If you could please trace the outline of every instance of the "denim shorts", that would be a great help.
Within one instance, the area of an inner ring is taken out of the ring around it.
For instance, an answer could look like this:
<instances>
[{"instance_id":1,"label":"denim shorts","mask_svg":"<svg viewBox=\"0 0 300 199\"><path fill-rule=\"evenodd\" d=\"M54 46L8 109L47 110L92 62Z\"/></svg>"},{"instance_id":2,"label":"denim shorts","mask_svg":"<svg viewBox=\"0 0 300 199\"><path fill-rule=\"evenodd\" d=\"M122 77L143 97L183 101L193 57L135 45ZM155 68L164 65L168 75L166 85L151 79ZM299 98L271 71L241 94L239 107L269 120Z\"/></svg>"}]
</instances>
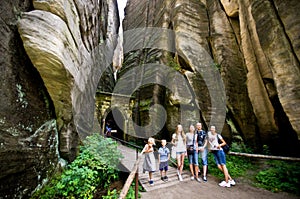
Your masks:
<instances>
[{"instance_id":1,"label":"denim shorts","mask_svg":"<svg viewBox=\"0 0 300 199\"><path fill-rule=\"evenodd\" d=\"M208 152L207 148L204 148L204 151L200 152L199 150L199 156L201 157L201 161L202 165L208 165L208 159L207 158Z\"/></svg>"},{"instance_id":2,"label":"denim shorts","mask_svg":"<svg viewBox=\"0 0 300 199\"><path fill-rule=\"evenodd\" d=\"M187 151L183 151L181 152L176 152L176 156L177 155L185 154L186 152Z\"/></svg>"},{"instance_id":3,"label":"denim shorts","mask_svg":"<svg viewBox=\"0 0 300 199\"><path fill-rule=\"evenodd\" d=\"M195 153L188 155L189 164L199 165L198 161L198 157L199 157L197 152L196 151L195 149L194 152Z\"/></svg>"},{"instance_id":4,"label":"denim shorts","mask_svg":"<svg viewBox=\"0 0 300 199\"><path fill-rule=\"evenodd\" d=\"M214 159L217 165L226 165L226 158L225 154L223 150L214 150L216 151L212 151L214 156Z\"/></svg>"},{"instance_id":5,"label":"denim shorts","mask_svg":"<svg viewBox=\"0 0 300 199\"><path fill-rule=\"evenodd\" d=\"M160 162L159 166L159 170L161 171L165 170L163 171L168 171L168 161L164 162Z\"/></svg>"}]
</instances>

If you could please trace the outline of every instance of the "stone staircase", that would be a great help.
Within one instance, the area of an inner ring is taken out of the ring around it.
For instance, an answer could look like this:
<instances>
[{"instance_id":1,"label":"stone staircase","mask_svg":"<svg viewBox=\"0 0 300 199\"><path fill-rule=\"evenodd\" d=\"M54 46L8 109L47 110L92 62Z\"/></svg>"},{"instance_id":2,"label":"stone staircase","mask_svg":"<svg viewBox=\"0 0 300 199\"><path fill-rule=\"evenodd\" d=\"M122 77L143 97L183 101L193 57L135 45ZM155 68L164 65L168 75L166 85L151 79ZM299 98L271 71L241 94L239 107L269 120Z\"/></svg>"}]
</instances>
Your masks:
<instances>
[{"instance_id":1,"label":"stone staircase","mask_svg":"<svg viewBox=\"0 0 300 199\"><path fill-rule=\"evenodd\" d=\"M168 181L166 182L161 180L161 178L159 169L159 165L157 162L157 170L153 174L154 185L150 185L149 182L149 177L148 172L144 173L141 172L143 171L142 169L143 159L140 163L139 172L139 181L145 191L150 191L162 188L164 188L175 185L176 184L181 183L186 181L190 181L190 172L184 170L182 174L183 179L184 180L180 182L178 179L177 172L177 168L173 167L169 162L169 169L167 173L168 179Z\"/></svg>"}]
</instances>

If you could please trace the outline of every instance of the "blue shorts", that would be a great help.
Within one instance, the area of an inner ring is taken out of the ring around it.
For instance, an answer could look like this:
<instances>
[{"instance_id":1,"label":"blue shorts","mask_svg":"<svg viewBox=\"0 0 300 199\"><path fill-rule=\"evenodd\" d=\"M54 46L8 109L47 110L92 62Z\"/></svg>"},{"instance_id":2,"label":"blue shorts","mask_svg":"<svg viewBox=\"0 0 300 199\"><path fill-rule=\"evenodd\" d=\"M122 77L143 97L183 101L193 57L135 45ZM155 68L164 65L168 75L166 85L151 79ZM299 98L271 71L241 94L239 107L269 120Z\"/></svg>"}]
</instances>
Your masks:
<instances>
[{"instance_id":1,"label":"blue shorts","mask_svg":"<svg viewBox=\"0 0 300 199\"><path fill-rule=\"evenodd\" d=\"M164 162L160 162L159 166L159 170L161 171L165 170L163 171L168 171L168 161Z\"/></svg>"},{"instance_id":2,"label":"blue shorts","mask_svg":"<svg viewBox=\"0 0 300 199\"><path fill-rule=\"evenodd\" d=\"M187 151L183 151L181 152L176 152L176 156L177 155L185 154L186 152Z\"/></svg>"},{"instance_id":3,"label":"blue shorts","mask_svg":"<svg viewBox=\"0 0 300 199\"><path fill-rule=\"evenodd\" d=\"M208 152L207 148L204 148L204 151L198 153L201 154L199 156L201 157L201 161L202 165L208 165L208 159L207 158Z\"/></svg>"},{"instance_id":4,"label":"blue shorts","mask_svg":"<svg viewBox=\"0 0 300 199\"><path fill-rule=\"evenodd\" d=\"M199 165L198 160L199 157L197 152L196 151L195 149L194 152L195 153L188 155L189 164Z\"/></svg>"},{"instance_id":5,"label":"blue shorts","mask_svg":"<svg viewBox=\"0 0 300 199\"><path fill-rule=\"evenodd\" d=\"M217 165L226 165L226 158L225 154L223 150L214 150L216 151L212 151L214 156L214 159Z\"/></svg>"}]
</instances>

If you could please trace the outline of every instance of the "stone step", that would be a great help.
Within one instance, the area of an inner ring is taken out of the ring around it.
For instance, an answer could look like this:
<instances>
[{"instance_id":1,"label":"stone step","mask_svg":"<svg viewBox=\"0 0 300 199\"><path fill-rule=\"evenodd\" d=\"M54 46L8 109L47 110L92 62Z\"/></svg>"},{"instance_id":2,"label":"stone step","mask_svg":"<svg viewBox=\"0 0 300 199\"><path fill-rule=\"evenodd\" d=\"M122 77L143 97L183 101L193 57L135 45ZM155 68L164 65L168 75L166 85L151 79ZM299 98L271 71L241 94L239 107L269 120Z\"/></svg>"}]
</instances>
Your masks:
<instances>
[{"instance_id":1,"label":"stone step","mask_svg":"<svg viewBox=\"0 0 300 199\"><path fill-rule=\"evenodd\" d=\"M181 183L188 181L190 181L190 172L186 171L183 171L182 175L183 179L183 181L179 181L177 173L177 168L176 168L169 166L169 171L167 172L168 180L167 182L161 180L161 178L160 171L158 170L155 172L153 174L154 185L150 185L149 182L149 177L148 172L144 173L139 173L139 181L144 189L146 191L150 191L158 189L167 187L172 186L176 184ZM157 167L158 169L158 164Z\"/></svg>"}]
</instances>

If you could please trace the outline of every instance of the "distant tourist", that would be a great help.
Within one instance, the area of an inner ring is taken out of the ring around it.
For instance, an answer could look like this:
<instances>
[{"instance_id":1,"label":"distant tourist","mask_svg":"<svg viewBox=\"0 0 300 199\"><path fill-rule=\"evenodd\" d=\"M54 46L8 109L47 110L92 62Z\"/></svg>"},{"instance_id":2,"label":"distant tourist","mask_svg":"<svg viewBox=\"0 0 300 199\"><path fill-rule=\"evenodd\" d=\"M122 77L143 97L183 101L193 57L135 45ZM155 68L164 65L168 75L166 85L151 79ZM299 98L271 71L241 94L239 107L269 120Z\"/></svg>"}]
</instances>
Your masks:
<instances>
[{"instance_id":1,"label":"distant tourist","mask_svg":"<svg viewBox=\"0 0 300 199\"><path fill-rule=\"evenodd\" d=\"M111 123L108 121L107 120L105 127L105 136L109 136L107 137L111 136L111 132L112 128L111 127Z\"/></svg>"},{"instance_id":2,"label":"distant tourist","mask_svg":"<svg viewBox=\"0 0 300 199\"><path fill-rule=\"evenodd\" d=\"M168 169L168 161L170 158L170 150L166 147L166 143L167 143L165 139L161 140L161 146L158 151L159 168L161 176L161 180L166 181L168 181L167 173Z\"/></svg>"},{"instance_id":3,"label":"distant tourist","mask_svg":"<svg viewBox=\"0 0 300 199\"><path fill-rule=\"evenodd\" d=\"M154 138L150 137L148 140L148 142L144 147L141 153L146 155L145 156L145 157L143 165L143 173L148 172L149 174L149 183L150 185L154 185L153 176L153 172L155 172L156 168L156 163L154 153L154 148L155 142Z\"/></svg>"},{"instance_id":4,"label":"distant tourist","mask_svg":"<svg viewBox=\"0 0 300 199\"><path fill-rule=\"evenodd\" d=\"M226 156L222 148L222 146L226 145L226 143L222 137L221 135L217 134L215 127L216 126L211 126L210 130L208 133L209 149L213 154L214 155L214 159L219 169L224 173L225 179L225 180L220 183L219 182L219 186L224 187L231 187L231 185L235 185L236 184L234 180L231 177L226 166ZM220 139L222 143L220 144L219 144L217 135Z\"/></svg>"},{"instance_id":5,"label":"distant tourist","mask_svg":"<svg viewBox=\"0 0 300 199\"><path fill-rule=\"evenodd\" d=\"M186 153L186 136L183 130L183 128L181 124L178 124L176 128L176 132L172 135L172 139L171 143L175 146L176 150L177 168L177 173L179 181L183 181L182 174L184 164L184 160Z\"/></svg>"},{"instance_id":6,"label":"distant tourist","mask_svg":"<svg viewBox=\"0 0 300 199\"><path fill-rule=\"evenodd\" d=\"M198 152L201 158L201 161L203 170L202 177L204 182L207 182L207 173L208 159L207 155L208 157L207 140L207 133L203 130L202 129L202 125L199 121L196 125L196 131L195 131L198 148Z\"/></svg>"},{"instance_id":7,"label":"distant tourist","mask_svg":"<svg viewBox=\"0 0 300 199\"><path fill-rule=\"evenodd\" d=\"M196 142L195 128L194 125L190 125L188 134L187 132L186 134L186 138L187 152L189 163L190 170L191 174L191 180L194 180L196 176L196 180L199 182L201 182L200 178L198 176L198 169L199 171L198 162L198 151L197 149L198 145Z\"/></svg>"}]
</instances>

